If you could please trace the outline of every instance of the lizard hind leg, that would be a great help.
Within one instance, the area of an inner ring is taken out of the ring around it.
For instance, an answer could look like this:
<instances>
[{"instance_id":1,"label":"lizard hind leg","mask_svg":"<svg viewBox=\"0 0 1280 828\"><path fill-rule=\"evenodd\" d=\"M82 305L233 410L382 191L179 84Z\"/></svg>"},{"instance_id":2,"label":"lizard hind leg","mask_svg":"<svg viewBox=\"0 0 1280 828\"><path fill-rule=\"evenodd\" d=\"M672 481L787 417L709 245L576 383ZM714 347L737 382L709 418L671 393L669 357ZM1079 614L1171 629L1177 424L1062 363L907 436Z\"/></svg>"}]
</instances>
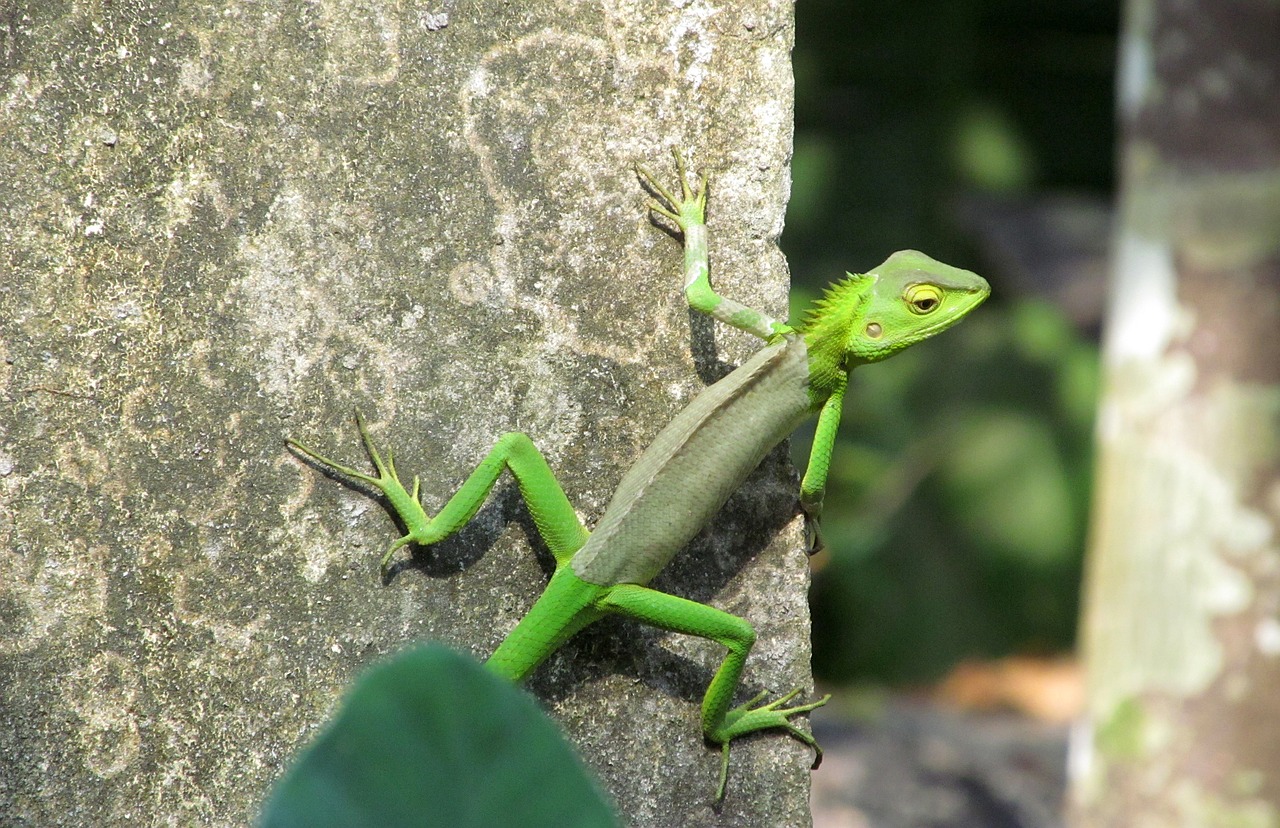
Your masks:
<instances>
[{"instance_id":1,"label":"lizard hind leg","mask_svg":"<svg viewBox=\"0 0 1280 828\"><path fill-rule=\"evenodd\" d=\"M405 526L406 534L392 542L381 562L384 572L395 551L407 544L429 545L445 539L465 526L481 507L504 469L511 469L536 526L560 569L589 536L546 461L527 435L517 432L505 433L436 516L428 516L419 501L419 479L415 477L410 491L400 482L390 452L384 458L374 444L363 416L357 411L356 418L362 439L377 472L376 477L333 461L293 440L286 441L290 447L314 463L374 488L386 498L392 510Z\"/></svg>"},{"instance_id":2,"label":"lizard hind leg","mask_svg":"<svg viewBox=\"0 0 1280 828\"><path fill-rule=\"evenodd\" d=\"M717 608L634 584L619 584L606 589L595 603L597 608L606 612L615 612L670 631L711 639L725 646L728 652L705 692L702 704L702 726L707 740L722 746L722 761L716 799L723 799L726 790L730 744L732 740L756 731L775 728L782 729L818 752L814 768L821 757L821 750L812 736L796 727L789 718L808 712L826 703L829 695L810 703L787 707L783 706L802 691L798 688L769 703L760 704L767 692L737 707L730 707L748 654L755 641L755 631L747 621Z\"/></svg>"}]
</instances>

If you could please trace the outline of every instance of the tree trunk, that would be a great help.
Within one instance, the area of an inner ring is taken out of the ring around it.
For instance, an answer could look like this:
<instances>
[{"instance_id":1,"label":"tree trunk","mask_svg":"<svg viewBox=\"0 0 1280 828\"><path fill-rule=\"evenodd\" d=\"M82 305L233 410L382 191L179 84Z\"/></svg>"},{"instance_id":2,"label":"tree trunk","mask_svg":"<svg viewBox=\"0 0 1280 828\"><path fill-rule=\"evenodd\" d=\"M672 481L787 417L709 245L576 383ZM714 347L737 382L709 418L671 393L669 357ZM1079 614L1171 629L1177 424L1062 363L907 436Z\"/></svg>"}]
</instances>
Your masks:
<instances>
[{"instance_id":1,"label":"tree trunk","mask_svg":"<svg viewBox=\"0 0 1280 828\"><path fill-rule=\"evenodd\" d=\"M359 406L406 478L420 474L426 507L437 510L505 430L525 430L544 451L588 525L601 511L623 471L680 406L756 343L698 320L692 342L675 241L652 228L631 164L639 160L670 179L669 146L688 150L697 169L715 173L711 218L715 280L724 293L783 316L787 273L776 244L789 183L791 2L579 4L556 3L214 2L171 0L76 4L1 3L0 279L0 814L5 825L247 825L271 783L362 666L414 639L434 638L486 657L543 588L548 561L509 482L458 539L411 554L384 583L377 562L396 529L377 503L318 474L283 449L288 435L356 465L364 464L350 412ZM783 733L735 745L729 799L718 815L712 805L720 755L701 739L698 700L723 651L706 643L608 621L573 641L537 673L530 687L561 722L634 825L807 825L808 749ZM744 691L808 685L807 571L795 511L794 475L780 451L656 585L751 618L760 634Z\"/></svg>"},{"instance_id":2,"label":"tree trunk","mask_svg":"<svg viewBox=\"0 0 1280 828\"><path fill-rule=\"evenodd\" d=\"M1122 56L1123 189L1105 353L1106 383L1099 421L1099 463L1084 638L1090 685L1089 719L1073 749L1074 824L1085 826L1280 826L1280 6L1266 0L1135 2L1130 3Z\"/></svg>"}]
</instances>

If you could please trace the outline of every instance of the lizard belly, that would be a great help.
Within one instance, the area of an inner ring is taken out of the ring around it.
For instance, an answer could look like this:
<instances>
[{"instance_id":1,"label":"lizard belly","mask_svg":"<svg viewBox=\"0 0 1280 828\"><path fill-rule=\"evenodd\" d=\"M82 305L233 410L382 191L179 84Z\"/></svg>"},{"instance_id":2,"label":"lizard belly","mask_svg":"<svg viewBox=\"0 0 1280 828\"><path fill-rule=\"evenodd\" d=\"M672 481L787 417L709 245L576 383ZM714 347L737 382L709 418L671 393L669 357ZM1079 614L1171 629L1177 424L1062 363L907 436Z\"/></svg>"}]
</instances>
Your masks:
<instances>
[{"instance_id":1,"label":"lizard belly","mask_svg":"<svg viewBox=\"0 0 1280 828\"><path fill-rule=\"evenodd\" d=\"M645 584L701 530L767 454L811 413L807 348L802 338L792 337L767 346L724 379L706 389L663 430L622 479L613 498L586 544L573 557L570 564L578 577L589 583L605 586L621 583Z\"/></svg>"}]
</instances>

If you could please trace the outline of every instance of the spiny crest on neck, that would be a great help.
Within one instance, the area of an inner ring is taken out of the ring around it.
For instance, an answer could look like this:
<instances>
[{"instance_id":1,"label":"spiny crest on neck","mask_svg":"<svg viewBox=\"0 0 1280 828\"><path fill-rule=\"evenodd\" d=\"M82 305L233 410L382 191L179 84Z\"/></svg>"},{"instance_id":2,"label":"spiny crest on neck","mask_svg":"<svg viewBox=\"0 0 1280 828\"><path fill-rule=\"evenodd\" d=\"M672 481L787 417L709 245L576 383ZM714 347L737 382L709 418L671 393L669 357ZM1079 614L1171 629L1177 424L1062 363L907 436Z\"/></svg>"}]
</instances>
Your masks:
<instances>
[{"instance_id":1,"label":"spiny crest on neck","mask_svg":"<svg viewBox=\"0 0 1280 828\"><path fill-rule=\"evenodd\" d=\"M810 357L810 382L814 395L823 399L840 380L846 356L846 345L850 332L860 317L860 309L869 296L868 289L875 279L871 276L847 273L845 278L831 284L807 312L799 328L806 341Z\"/></svg>"},{"instance_id":2,"label":"spiny crest on neck","mask_svg":"<svg viewBox=\"0 0 1280 828\"><path fill-rule=\"evenodd\" d=\"M807 336L821 336L840 330L846 336L858 308L867 296L867 288L874 277L846 273L845 277L829 285L822 295L806 313L800 328Z\"/></svg>"}]
</instances>

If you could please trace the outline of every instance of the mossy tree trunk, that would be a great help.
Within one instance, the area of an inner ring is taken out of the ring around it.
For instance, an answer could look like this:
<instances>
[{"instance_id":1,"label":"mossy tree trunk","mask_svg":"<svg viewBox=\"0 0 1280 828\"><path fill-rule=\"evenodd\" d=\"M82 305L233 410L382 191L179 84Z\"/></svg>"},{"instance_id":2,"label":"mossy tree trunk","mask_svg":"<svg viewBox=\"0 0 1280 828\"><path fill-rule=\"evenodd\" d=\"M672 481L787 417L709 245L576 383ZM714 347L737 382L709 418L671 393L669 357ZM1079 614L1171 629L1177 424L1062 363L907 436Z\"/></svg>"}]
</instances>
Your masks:
<instances>
[{"instance_id":1,"label":"mossy tree trunk","mask_svg":"<svg viewBox=\"0 0 1280 828\"><path fill-rule=\"evenodd\" d=\"M437 508L505 430L525 430L543 449L587 523L597 518L624 469L680 406L755 343L691 319L679 291L678 244L649 225L633 162L671 174L668 148L679 147L716 176L712 210L714 277L726 294L784 316L787 270L775 245L789 183L791 2L456 3L139 0L117 4L0 3L0 210L0 821L16 825L246 825L268 787L362 666L414 639L434 638L486 656L542 589L548 562L509 483L459 539L415 554L384 583L376 565L395 528L375 502L317 474L283 450L287 434L354 463L361 458L350 412L360 406L406 475L420 474L427 508ZM719 757L699 736L698 699L722 653L715 645L607 621L543 666L531 688L562 723L634 825L806 825L809 750L785 735L747 739L738 747L724 811L711 808ZM783 689L808 682L806 564L800 544L793 474L780 451L656 586L748 616L761 632L744 689Z\"/></svg>"},{"instance_id":2,"label":"mossy tree trunk","mask_svg":"<svg viewBox=\"0 0 1280 828\"><path fill-rule=\"evenodd\" d=\"M1083 826L1280 826L1280 47L1280 5L1262 0L1229 3L1132 0L1122 54L1123 187L1107 336L1105 396L1100 413L1098 482L1084 637L1090 685L1089 720L1073 753L1075 824Z\"/></svg>"}]
</instances>

